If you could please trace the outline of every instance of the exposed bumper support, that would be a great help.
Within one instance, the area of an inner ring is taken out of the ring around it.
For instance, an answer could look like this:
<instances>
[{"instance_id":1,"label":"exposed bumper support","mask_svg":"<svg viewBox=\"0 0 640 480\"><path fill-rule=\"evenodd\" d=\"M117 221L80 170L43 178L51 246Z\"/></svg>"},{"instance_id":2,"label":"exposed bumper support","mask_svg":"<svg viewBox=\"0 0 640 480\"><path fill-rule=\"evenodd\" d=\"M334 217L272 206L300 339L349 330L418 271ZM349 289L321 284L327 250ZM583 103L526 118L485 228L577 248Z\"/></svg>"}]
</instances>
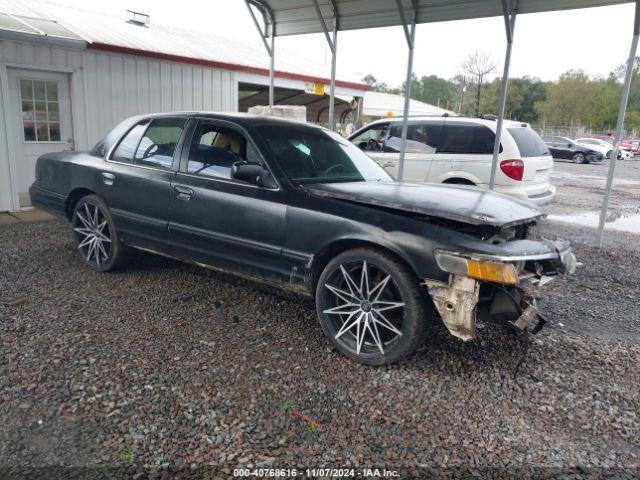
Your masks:
<instances>
[{"instance_id":1,"label":"exposed bumper support","mask_svg":"<svg viewBox=\"0 0 640 480\"><path fill-rule=\"evenodd\" d=\"M476 336L476 306L478 301L480 286L479 282L471 278L460 276L453 276L450 286L445 287L427 283L428 290L443 322L451 334L465 341L473 340Z\"/></svg>"},{"instance_id":2,"label":"exposed bumper support","mask_svg":"<svg viewBox=\"0 0 640 480\"><path fill-rule=\"evenodd\" d=\"M577 261L567 242L559 241L545 241L525 243L512 242L518 246L527 246L530 251L508 251L503 255L493 255L473 254L468 257L508 263L524 263L529 269L520 273L520 285L510 287L471 278L467 276L452 274L448 284L426 280L424 283L443 322L451 334L465 342L476 338L476 324L478 320L507 325L523 331L531 329L531 333L538 333L542 328L548 319L538 310L535 300L523 290L523 286L534 284L543 285L552 279L551 275L562 273L574 273ZM536 242L540 248L535 252L530 249Z\"/></svg>"}]
</instances>

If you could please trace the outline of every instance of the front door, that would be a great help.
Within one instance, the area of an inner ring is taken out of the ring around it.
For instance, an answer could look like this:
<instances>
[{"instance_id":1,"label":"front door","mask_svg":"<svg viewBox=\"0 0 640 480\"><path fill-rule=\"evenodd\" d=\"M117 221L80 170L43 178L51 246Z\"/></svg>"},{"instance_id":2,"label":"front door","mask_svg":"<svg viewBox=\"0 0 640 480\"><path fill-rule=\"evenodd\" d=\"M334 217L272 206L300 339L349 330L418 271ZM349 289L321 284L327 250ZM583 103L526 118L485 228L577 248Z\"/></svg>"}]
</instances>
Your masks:
<instances>
[{"instance_id":1,"label":"front door","mask_svg":"<svg viewBox=\"0 0 640 480\"><path fill-rule=\"evenodd\" d=\"M281 202L282 192L276 189L270 189L231 179L232 164L242 159L265 164L253 143L240 129L229 123L203 120L194 129L192 142L189 149L184 149L185 155L172 186L170 205L170 235L178 256L279 284L290 275L282 260L282 246L284 241L286 205Z\"/></svg>"},{"instance_id":2,"label":"front door","mask_svg":"<svg viewBox=\"0 0 640 480\"><path fill-rule=\"evenodd\" d=\"M34 180L35 163L38 157L45 153L73 149L71 106L69 91L69 75L64 73L46 72L8 68L8 75L11 116L12 120L9 129L10 158L13 181L14 199L15 207L25 207L31 204L28 192L29 187Z\"/></svg>"}]
</instances>

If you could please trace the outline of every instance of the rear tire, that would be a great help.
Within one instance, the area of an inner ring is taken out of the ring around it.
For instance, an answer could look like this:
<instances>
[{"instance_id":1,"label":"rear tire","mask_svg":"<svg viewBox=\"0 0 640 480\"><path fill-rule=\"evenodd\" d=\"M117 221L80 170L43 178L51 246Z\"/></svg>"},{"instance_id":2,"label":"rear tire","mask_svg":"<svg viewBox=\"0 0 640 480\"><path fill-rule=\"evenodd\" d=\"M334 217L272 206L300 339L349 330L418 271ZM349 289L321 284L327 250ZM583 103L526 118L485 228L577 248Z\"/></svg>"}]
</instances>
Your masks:
<instances>
[{"instance_id":1,"label":"rear tire","mask_svg":"<svg viewBox=\"0 0 640 480\"><path fill-rule=\"evenodd\" d=\"M572 158L572 159L574 163L579 164L585 163L585 157L583 153L579 152L576 152Z\"/></svg>"},{"instance_id":2,"label":"rear tire","mask_svg":"<svg viewBox=\"0 0 640 480\"><path fill-rule=\"evenodd\" d=\"M606 159L610 159L611 157L612 152L611 150L607 152L605 156Z\"/></svg>"},{"instance_id":3,"label":"rear tire","mask_svg":"<svg viewBox=\"0 0 640 480\"><path fill-rule=\"evenodd\" d=\"M323 331L339 351L351 359L366 365L387 365L403 360L414 352L425 341L426 325L432 311L418 280L406 265L384 251L366 247L346 251L340 254L327 264L320 276L316 290L316 310Z\"/></svg>"},{"instance_id":4,"label":"rear tire","mask_svg":"<svg viewBox=\"0 0 640 480\"><path fill-rule=\"evenodd\" d=\"M124 248L119 239L118 233L108 207L104 201L95 195L89 195L80 199L75 206L71 217L73 238L79 258L84 264L97 271L104 272L112 270L120 264L123 258Z\"/></svg>"}]
</instances>

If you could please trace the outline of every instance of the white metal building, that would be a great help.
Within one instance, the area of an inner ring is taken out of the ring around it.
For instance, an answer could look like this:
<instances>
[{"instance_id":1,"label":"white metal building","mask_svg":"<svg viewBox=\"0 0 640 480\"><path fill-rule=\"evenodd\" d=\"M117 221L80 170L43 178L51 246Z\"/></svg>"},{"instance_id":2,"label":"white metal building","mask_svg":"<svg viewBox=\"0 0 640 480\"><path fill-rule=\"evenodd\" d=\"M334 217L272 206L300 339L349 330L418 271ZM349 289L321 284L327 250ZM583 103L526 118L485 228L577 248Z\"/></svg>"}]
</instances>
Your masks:
<instances>
[{"instance_id":1,"label":"white metal building","mask_svg":"<svg viewBox=\"0 0 640 480\"><path fill-rule=\"evenodd\" d=\"M245 110L253 104L265 104L263 97L269 83L269 59L259 47L204 34L146 22L147 18L126 13L107 15L44 1L24 0L0 0L0 211L15 209L29 205L28 188L33 180L35 160L42 153L73 148L80 150L91 148L103 135L124 118L141 113L196 110L231 111ZM309 121L326 121L328 98L323 92L330 79L325 68L298 57L281 53L275 74L276 102L307 106ZM343 100L336 106L335 119L354 108L355 101L369 88L357 80L342 78L336 81L336 92ZM239 102L239 91L250 92Z\"/></svg>"}]
</instances>

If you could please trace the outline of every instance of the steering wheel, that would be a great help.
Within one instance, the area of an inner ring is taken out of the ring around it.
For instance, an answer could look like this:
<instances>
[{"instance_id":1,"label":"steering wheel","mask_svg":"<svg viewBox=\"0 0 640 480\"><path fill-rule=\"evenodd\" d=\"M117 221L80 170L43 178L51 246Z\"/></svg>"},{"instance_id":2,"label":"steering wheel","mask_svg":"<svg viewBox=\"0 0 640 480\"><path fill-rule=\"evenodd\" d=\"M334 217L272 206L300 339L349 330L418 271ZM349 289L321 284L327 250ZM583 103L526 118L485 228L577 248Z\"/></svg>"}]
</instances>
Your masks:
<instances>
[{"instance_id":1,"label":"steering wheel","mask_svg":"<svg viewBox=\"0 0 640 480\"><path fill-rule=\"evenodd\" d=\"M327 176L327 175L335 170L343 169L344 171L345 167L343 164L334 164L323 171L320 175L321 176Z\"/></svg>"},{"instance_id":2,"label":"steering wheel","mask_svg":"<svg viewBox=\"0 0 640 480\"><path fill-rule=\"evenodd\" d=\"M381 144L377 141L374 139L369 139L367 143L367 150L372 151L377 151L381 150Z\"/></svg>"},{"instance_id":3,"label":"steering wheel","mask_svg":"<svg viewBox=\"0 0 640 480\"><path fill-rule=\"evenodd\" d=\"M141 159L145 159L150 157L156 154L159 149L159 144L153 143L147 147L144 152Z\"/></svg>"}]
</instances>

